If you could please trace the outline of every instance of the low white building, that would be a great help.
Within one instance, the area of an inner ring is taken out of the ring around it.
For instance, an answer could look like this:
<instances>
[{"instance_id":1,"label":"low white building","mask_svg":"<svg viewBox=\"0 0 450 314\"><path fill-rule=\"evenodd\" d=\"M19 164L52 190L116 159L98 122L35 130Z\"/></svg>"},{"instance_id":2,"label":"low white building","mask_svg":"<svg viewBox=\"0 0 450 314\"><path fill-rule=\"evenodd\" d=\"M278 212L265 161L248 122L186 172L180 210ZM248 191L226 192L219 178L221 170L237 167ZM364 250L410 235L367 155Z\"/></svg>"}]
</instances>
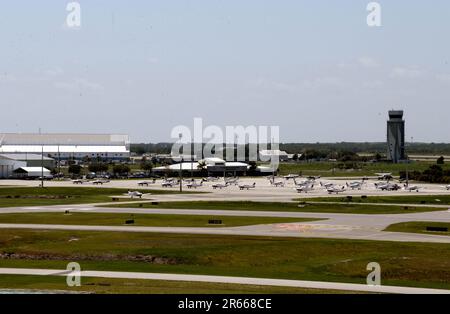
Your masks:
<instances>
[{"instance_id":1,"label":"low white building","mask_svg":"<svg viewBox=\"0 0 450 314\"><path fill-rule=\"evenodd\" d=\"M51 175L51 174L50 170L40 167L21 167L13 171L13 176L16 178L37 178L42 177L40 176L47 177Z\"/></svg>"},{"instance_id":2,"label":"low white building","mask_svg":"<svg viewBox=\"0 0 450 314\"><path fill-rule=\"evenodd\" d=\"M58 160L75 159L80 160L84 158L106 160L122 160L130 158L130 141L128 135L100 134L39 134L17 133L4 133L0 135L0 154L40 154L44 153L45 156Z\"/></svg>"},{"instance_id":3,"label":"low white building","mask_svg":"<svg viewBox=\"0 0 450 314\"><path fill-rule=\"evenodd\" d=\"M8 178L13 175L13 171L21 167L26 167L27 165L25 161L21 161L1 155L0 156L0 179L4 179Z\"/></svg>"},{"instance_id":4,"label":"low white building","mask_svg":"<svg viewBox=\"0 0 450 314\"><path fill-rule=\"evenodd\" d=\"M159 167L153 168L153 172L160 175L179 173L180 170L187 174L191 172L195 175L203 171L206 171L208 175L217 176L223 176L224 171L228 175L246 175L250 168L249 164L242 162L228 162L220 158L213 157L211 158L206 158L197 162L188 162L178 163L170 165ZM268 172L264 167L257 167L258 171L262 173ZM269 171L273 173L273 170Z\"/></svg>"},{"instance_id":5,"label":"low white building","mask_svg":"<svg viewBox=\"0 0 450 314\"><path fill-rule=\"evenodd\" d=\"M294 156L289 154L285 151L277 150L263 150L259 151L259 156L260 160L265 161L269 161L273 158L277 159L277 157L279 161L287 161L293 157Z\"/></svg>"}]
</instances>

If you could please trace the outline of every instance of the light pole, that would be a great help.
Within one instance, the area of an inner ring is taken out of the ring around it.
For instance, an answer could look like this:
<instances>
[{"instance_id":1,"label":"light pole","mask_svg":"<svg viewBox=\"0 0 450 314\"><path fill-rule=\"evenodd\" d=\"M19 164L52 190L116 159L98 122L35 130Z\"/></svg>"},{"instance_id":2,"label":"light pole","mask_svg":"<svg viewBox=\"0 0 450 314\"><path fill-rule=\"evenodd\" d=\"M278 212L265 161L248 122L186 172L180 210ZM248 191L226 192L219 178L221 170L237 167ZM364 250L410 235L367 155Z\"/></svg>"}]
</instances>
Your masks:
<instances>
[{"instance_id":1,"label":"light pole","mask_svg":"<svg viewBox=\"0 0 450 314\"><path fill-rule=\"evenodd\" d=\"M191 156L190 160L191 158L191 181L193 181L193 169L194 157L192 143L193 141L191 136L190 150Z\"/></svg>"},{"instance_id":2,"label":"light pole","mask_svg":"<svg viewBox=\"0 0 450 314\"><path fill-rule=\"evenodd\" d=\"M181 153L180 156L180 171L179 175L180 185L180 193L182 193L183 187L182 188L183 183L183 179L182 170L183 158ZM182 135L183 134L179 133L180 144L181 144L182 136Z\"/></svg>"},{"instance_id":3,"label":"light pole","mask_svg":"<svg viewBox=\"0 0 450 314\"><path fill-rule=\"evenodd\" d=\"M44 147L42 144L41 157L41 187L44 188Z\"/></svg>"}]
</instances>

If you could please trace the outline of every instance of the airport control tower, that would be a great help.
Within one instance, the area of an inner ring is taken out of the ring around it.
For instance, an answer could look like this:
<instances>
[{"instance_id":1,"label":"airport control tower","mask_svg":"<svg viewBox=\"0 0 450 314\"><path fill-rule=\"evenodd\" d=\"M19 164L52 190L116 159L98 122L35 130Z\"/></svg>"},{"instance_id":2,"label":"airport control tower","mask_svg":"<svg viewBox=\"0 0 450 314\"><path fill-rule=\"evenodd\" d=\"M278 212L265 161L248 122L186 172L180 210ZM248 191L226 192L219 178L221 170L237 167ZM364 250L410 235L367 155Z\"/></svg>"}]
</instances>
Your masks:
<instances>
[{"instance_id":1,"label":"airport control tower","mask_svg":"<svg viewBox=\"0 0 450 314\"><path fill-rule=\"evenodd\" d=\"M387 158L393 162L396 163L406 159L405 152L405 122L403 119L403 111L398 110L389 111L389 119L387 122L387 139L388 151Z\"/></svg>"}]
</instances>

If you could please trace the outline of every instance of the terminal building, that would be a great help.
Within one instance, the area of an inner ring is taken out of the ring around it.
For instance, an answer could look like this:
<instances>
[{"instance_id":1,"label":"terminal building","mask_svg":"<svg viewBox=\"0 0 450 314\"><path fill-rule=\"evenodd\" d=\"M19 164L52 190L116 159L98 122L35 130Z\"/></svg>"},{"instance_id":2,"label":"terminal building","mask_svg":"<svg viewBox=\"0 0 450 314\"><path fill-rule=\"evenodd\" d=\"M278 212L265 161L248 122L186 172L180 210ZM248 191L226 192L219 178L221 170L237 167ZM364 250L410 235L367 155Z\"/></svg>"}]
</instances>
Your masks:
<instances>
[{"instance_id":1,"label":"terminal building","mask_svg":"<svg viewBox=\"0 0 450 314\"><path fill-rule=\"evenodd\" d=\"M86 159L104 161L122 161L130 159L130 140L128 135L100 134L48 134L14 133L0 133L0 154L14 154L17 160L19 155L23 156L37 154L57 160L81 160Z\"/></svg>"},{"instance_id":2,"label":"terminal building","mask_svg":"<svg viewBox=\"0 0 450 314\"><path fill-rule=\"evenodd\" d=\"M387 122L387 147L388 145L387 159L394 163L398 163L406 159L405 148L405 121L403 118L403 111L399 110L389 111L389 119Z\"/></svg>"}]
</instances>

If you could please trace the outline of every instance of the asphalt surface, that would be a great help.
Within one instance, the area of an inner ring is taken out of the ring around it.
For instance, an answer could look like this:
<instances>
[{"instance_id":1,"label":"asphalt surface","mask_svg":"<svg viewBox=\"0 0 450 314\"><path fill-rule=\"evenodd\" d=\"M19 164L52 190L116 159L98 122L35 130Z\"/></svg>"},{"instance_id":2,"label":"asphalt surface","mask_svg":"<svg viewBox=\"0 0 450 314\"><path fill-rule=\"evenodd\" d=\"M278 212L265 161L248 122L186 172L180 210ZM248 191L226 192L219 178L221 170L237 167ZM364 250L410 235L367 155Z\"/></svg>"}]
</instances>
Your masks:
<instances>
[{"instance_id":1,"label":"asphalt surface","mask_svg":"<svg viewBox=\"0 0 450 314\"><path fill-rule=\"evenodd\" d=\"M82 277L94 277L124 279L159 280L174 281L199 282L251 285L289 287L301 288L349 291L354 291L378 293L407 294L450 294L450 290L419 288L392 286L373 286L361 284L308 281L242 277L216 276L173 274L151 273L123 272L101 271L82 271L78 273L69 273L65 270L37 269L5 268L0 268L0 275L25 275L48 276L64 276L79 275Z\"/></svg>"},{"instance_id":2,"label":"asphalt surface","mask_svg":"<svg viewBox=\"0 0 450 314\"><path fill-rule=\"evenodd\" d=\"M67 209L71 212L98 213L116 213L153 214L220 216L282 217L287 218L318 218L323 220L311 222L259 225L235 227L200 228L188 227L150 227L128 226L88 226L66 225L36 224L0 224L0 229L36 229L127 232L177 233L196 234L231 235L288 237L311 238L326 238L387 241L450 243L450 237L437 235L393 232L382 231L391 224L414 221L450 222L450 210L443 211L403 214L375 215L319 213L253 211L219 210L183 209L103 208L88 205L72 205L70 206L29 207L0 209L0 213L14 213L63 212Z\"/></svg>"},{"instance_id":3,"label":"asphalt surface","mask_svg":"<svg viewBox=\"0 0 450 314\"><path fill-rule=\"evenodd\" d=\"M95 207L97 205L107 205L112 203L103 204L69 205L30 207L0 208L0 213L53 212L63 212L67 210L74 212L113 213L135 213L185 215L236 216L278 217L295 218L319 218L327 220L311 222L262 225L234 227L202 228L118 226L87 226L36 224L0 224L0 228L41 229L135 232L173 233L258 236L327 238L394 241L407 242L425 242L450 243L450 237L441 235L388 232L382 231L388 226L396 223L414 221L450 222L450 213L447 205L437 205L433 207L442 207L442 211L406 214L384 215L284 212L184 209L106 208ZM160 202L175 201L237 201L241 200L261 202L272 201L288 202L300 197L329 196L327 192L316 181L317 188L311 193L295 193L293 180L286 181L286 187L273 187L266 178L243 178L239 183L246 184L257 183L255 189L240 191L237 186L231 186L222 190L212 190L211 183L207 183L196 191L211 192L200 194L147 194L143 195L143 201L156 201ZM346 191L343 195L446 195L450 194L442 186L427 184L420 185L421 192L396 191L390 192L376 190L373 184L377 181L372 180L364 184L362 190ZM126 180L124 181L112 181L102 187L109 187L134 188L145 193L146 189L137 188L138 180ZM36 181L14 181L2 182L7 185L35 185ZM46 186L74 186L70 181L68 182L46 182ZM344 185L346 180L329 179L321 179L321 182L329 182ZM148 188L163 188L158 183ZM334 197L330 196L330 202L333 202ZM130 198L120 194L119 197ZM430 205L413 205L417 207Z\"/></svg>"}]
</instances>

